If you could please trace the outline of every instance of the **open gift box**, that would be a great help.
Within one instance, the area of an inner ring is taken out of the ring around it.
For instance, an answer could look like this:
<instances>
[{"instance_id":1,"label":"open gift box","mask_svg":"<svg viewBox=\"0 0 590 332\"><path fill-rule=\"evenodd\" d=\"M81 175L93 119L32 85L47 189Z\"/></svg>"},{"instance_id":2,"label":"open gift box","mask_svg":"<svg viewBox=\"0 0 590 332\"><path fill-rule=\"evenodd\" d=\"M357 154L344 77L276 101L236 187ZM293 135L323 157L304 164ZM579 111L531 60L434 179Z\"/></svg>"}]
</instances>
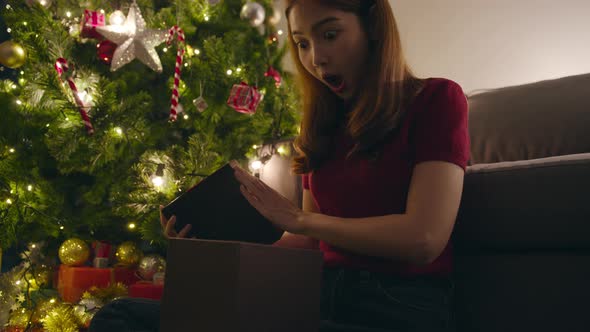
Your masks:
<instances>
[{"instance_id":1,"label":"open gift box","mask_svg":"<svg viewBox=\"0 0 590 332\"><path fill-rule=\"evenodd\" d=\"M214 331L218 332L253 331L309 332L318 330L320 318L320 288L323 259L320 251L312 250L283 248L274 246L242 242L188 239L171 239L168 248L166 272L166 279L161 305L160 331Z\"/></svg>"}]
</instances>

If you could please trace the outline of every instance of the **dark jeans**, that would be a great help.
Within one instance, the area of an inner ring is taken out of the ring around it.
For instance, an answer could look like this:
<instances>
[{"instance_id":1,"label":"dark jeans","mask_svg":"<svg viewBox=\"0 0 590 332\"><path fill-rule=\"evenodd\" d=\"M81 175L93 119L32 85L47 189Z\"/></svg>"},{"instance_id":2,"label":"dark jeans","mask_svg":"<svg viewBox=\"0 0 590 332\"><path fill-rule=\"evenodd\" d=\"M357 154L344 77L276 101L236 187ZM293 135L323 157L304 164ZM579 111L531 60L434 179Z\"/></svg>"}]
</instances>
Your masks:
<instances>
[{"instance_id":1,"label":"dark jeans","mask_svg":"<svg viewBox=\"0 0 590 332\"><path fill-rule=\"evenodd\" d=\"M399 278L369 272L343 269L324 269L321 302L321 319L320 332L419 332L423 331L436 332L449 332L454 331L451 312L452 304L453 282L448 278ZM101 309L95 316L90 325L89 332L139 332L158 331L159 323L160 305L158 301L126 298L113 301Z\"/></svg>"}]
</instances>

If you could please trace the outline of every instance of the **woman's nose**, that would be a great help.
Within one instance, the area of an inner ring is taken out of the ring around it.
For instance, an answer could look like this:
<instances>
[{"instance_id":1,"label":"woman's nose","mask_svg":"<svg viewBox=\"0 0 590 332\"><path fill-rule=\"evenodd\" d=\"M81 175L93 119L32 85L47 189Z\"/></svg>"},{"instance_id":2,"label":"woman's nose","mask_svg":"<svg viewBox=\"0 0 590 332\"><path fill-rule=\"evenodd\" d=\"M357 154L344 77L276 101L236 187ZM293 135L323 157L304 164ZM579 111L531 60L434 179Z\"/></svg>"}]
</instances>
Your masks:
<instances>
[{"instance_id":1,"label":"woman's nose","mask_svg":"<svg viewBox=\"0 0 590 332\"><path fill-rule=\"evenodd\" d=\"M328 56L325 50L321 47L315 46L312 51L313 57L312 61L314 67L318 68L322 67L326 65L328 61Z\"/></svg>"}]
</instances>

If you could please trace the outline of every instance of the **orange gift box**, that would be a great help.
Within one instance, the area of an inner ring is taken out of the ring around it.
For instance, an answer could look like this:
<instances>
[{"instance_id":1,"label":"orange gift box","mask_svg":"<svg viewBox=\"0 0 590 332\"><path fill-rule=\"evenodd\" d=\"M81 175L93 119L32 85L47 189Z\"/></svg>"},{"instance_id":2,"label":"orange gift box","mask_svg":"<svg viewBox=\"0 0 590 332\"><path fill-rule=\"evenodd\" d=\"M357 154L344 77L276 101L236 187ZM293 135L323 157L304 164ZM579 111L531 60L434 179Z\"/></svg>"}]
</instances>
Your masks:
<instances>
[{"instance_id":1,"label":"orange gift box","mask_svg":"<svg viewBox=\"0 0 590 332\"><path fill-rule=\"evenodd\" d=\"M129 287L129 296L135 298L143 298L157 300L161 300L163 292L163 285L156 285L152 283L144 282L139 282L134 284Z\"/></svg>"},{"instance_id":2,"label":"orange gift box","mask_svg":"<svg viewBox=\"0 0 590 332\"><path fill-rule=\"evenodd\" d=\"M91 267L73 267L61 264L59 269L58 276L58 281L57 288L60 295L64 301L73 303L79 301L83 293L93 286L101 288L115 283L120 282L128 286L136 283L139 279L136 275L136 270L132 269L119 267L113 268L105 268L103 269Z\"/></svg>"}]
</instances>

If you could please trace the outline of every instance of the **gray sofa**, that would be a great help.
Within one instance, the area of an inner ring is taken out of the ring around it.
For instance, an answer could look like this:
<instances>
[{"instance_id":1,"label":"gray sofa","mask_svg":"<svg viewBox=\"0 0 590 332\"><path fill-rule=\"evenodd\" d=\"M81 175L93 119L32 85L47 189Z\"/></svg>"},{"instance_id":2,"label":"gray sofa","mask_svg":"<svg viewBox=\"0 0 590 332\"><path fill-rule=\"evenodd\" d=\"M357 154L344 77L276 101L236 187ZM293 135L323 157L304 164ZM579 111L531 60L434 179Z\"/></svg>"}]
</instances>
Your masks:
<instances>
[{"instance_id":1,"label":"gray sofa","mask_svg":"<svg viewBox=\"0 0 590 332\"><path fill-rule=\"evenodd\" d=\"M468 96L470 109L469 122L472 148L470 164L467 169L460 211L451 240L455 249L455 311L457 331L519 331L590 331L590 74L478 92ZM274 156L261 171L260 178L297 204L301 205L301 185L298 177L289 172L289 157Z\"/></svg>"}]
</instances>

